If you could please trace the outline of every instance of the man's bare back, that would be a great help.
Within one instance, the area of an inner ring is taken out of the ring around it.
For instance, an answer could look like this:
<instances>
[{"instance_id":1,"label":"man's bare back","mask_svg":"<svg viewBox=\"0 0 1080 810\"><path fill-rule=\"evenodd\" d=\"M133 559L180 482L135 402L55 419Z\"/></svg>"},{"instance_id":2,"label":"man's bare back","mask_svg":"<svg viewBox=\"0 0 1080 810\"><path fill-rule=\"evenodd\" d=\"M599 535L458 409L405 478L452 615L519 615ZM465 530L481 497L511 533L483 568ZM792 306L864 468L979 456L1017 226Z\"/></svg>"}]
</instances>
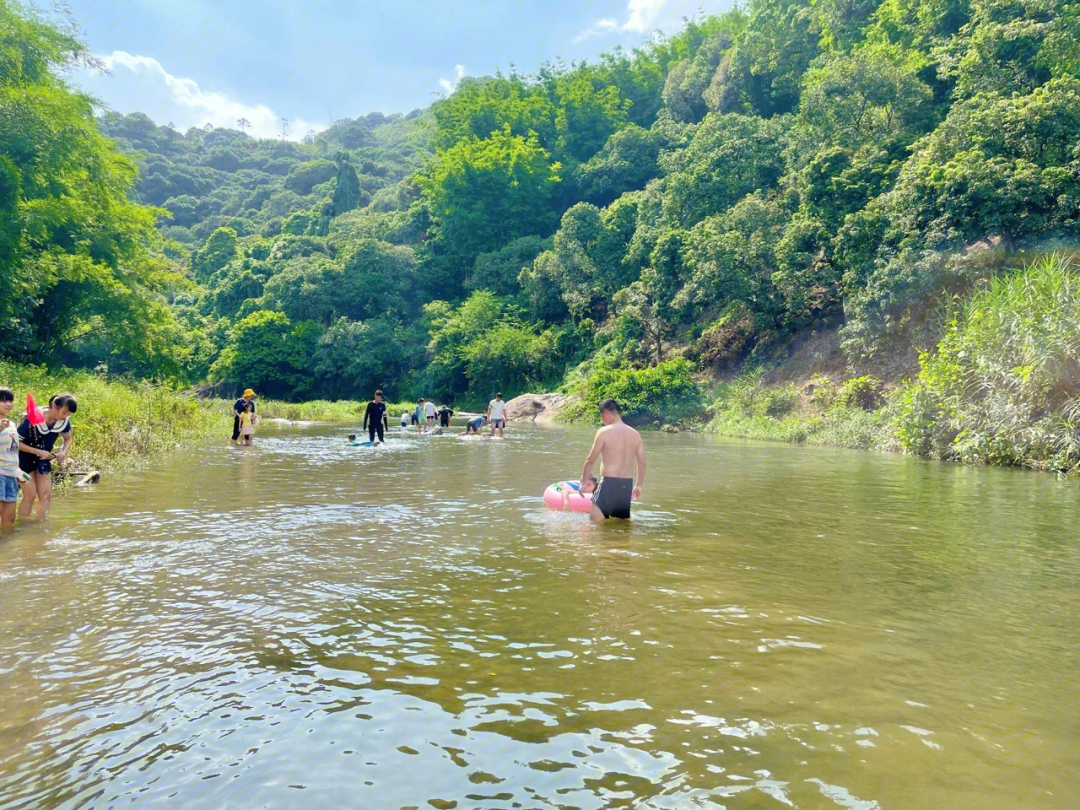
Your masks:
<instances>
[{"instance_id":1,"label":"man's bare back","mask_svg":"<svg viewBox=\"0 0 1080 810\"><path fill-rule=\"evenodd\" d=\"M607 401L601 407L601 415L604 426L597 433L583 469L582 482L588 478L597 459L601 460L601 474L603 479L594 500L590 519L598 523L610 517L629 518L630 500L640 500L645 474L645 456L643 443L639 433L622 421L617 404ZM636 466L636 483L633 481Z\"/></svg>"}]
</instances>

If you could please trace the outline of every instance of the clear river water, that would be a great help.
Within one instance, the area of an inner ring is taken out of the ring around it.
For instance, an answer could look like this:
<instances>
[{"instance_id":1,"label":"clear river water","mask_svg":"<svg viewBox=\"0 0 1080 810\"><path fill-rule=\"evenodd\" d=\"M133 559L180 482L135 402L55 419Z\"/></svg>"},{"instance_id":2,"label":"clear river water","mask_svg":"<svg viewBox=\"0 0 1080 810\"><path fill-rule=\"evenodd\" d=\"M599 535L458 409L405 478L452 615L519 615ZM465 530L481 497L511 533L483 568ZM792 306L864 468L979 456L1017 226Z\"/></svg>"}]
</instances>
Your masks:
<instances>
[{"instance_id":1,"label":"clear river water","mask_svg":"<svg viewBox=\"0 0 1080 810\"><path fill-rule=\"evenodd\" d=\"M910 810L1039 810L1080 806L1080 486L1048 475L932 463L889 455L729 441L694 435L645 435L650 469L644 498L630 523L592 528L584 516L545 509L540 496L548 482L577 475L592 438L589 430L513 426L506 440L394 439L384 448L345 448L342 426L263 426L252 449L216 445L176 453L147 470L124 472L60 498L49 521L0 541L0 808L672 808Z\"/></svg>"}]
</instances>

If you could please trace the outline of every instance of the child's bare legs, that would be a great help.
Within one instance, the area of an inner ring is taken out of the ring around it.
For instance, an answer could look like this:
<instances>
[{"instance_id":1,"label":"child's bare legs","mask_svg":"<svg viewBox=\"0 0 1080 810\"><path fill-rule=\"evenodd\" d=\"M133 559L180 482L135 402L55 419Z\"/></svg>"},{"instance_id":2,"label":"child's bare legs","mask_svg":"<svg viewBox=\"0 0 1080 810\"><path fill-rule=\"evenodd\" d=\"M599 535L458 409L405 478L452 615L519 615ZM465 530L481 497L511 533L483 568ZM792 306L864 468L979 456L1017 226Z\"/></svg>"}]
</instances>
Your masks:
<instances>
[{"instance_id":1,"label":"child's bare legs","mask_svg":"<svg viewBox=\"0 0 1080 810\"><path fill-rule=\"evenodd\" d=\"M14 530L17 510L16 502L4 502L0 503L0 532L9 532Z\"/></svg>"},{"instance_id":2,"label":"child's bare legs","mask_svg":"<svg viewBox=\"0 0 1080 810\"><path fill-rule=\"evenodd\" d=\"M34 502L37 497L36 477L36 473L31 473L29 479L25 481L20 481L20 486L23 496L18 508L18 515L20 519L30 519L33 508Z\"/></svg>"},{"instance_id":3,"label":"child's bare legs","mask_svg":"<svg viewBox=\"0 0 1080 810\"><path fill-rule=\"evenodd\" d=\"M52 484L51 473L41 473L36 471L33 475L38 500L37 511L37 515L39 519L46 518L51 508L52 488Z\"/></svg>"}]
</instances>

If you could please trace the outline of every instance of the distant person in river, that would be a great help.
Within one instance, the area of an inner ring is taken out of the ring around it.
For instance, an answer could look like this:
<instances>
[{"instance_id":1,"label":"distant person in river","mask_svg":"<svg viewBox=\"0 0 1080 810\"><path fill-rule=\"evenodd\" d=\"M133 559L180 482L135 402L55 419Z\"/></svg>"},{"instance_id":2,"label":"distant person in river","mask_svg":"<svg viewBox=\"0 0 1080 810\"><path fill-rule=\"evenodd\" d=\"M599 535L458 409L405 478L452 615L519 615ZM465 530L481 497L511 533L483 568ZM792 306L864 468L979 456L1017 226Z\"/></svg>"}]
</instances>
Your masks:
<instances>
[{"instance_id":1,"label":"distant person in river","mask_svg":"<svg viewBox=\"0 0 1080 810\"><path fill-rule=\"evenodd\" d=\"M244 446L251 446L253 442L253 429L254 407L253 402L245 402L239 417L240 421L240 437Z\"/></svg>"},{"instance_id":2,"label":"distant person in river","mask_svg":"<svg viewBox=\"0 0 1080 810\"><path fill-rule=\"evenodd\" d=\"M631 501L640 499L645 476L646 462L644 447L639 433L622 421L620 407L615 400L609 399L600 404L600 415L603 426L597 433L592 447L583 466L580 487L584 489L597 459L601 460L601 483L594 494L590 517L593 522L599 524L610 518L630 519ZM633 476L635 465L637 478L635 485Z\"/></svg>"},{"instance_id":3,"label":"distant person in river","mask_svg":"<svg viewBox=\"0 0 1080 810\"><path fill-rule=\"evenodd\" d=\"M503 437L504 430L506 422L505 413L506 403L502 397L502 392L497 392L495 398L489 402L489 404L486 416L491 421L491 433L494 437L496 429L500 437Z\"/></svg>"},{"instance_id":4,"label":"distant person in river","mask_svg":"<svg viewBox=\"0 0 1080 810\"><path fill-rule=\"evenodd\" d=\"M251 404L252 425L254 424L255 406L255 392L250 388L245 390L243 396L235 402L233 407L234 413L234 424L231 442L235 444L241 436L241 415L245 409L245 403Z\"/></svg>"},{"instance_id":5,"label":"distant person in river","mask_svg":"<svg viewBox=\"0 0 1080 810\"><path fill-rule=\"evenodd\" d=\"M454 411L444 404L437 412L437 415L439 419L439 425L444 428L450 427L450 418L454 413Z\"/></svg>"},{"instance_id":6,"label":"distant person in river","mask_svg":"<svg viewBox=\"0 0 1080 810\"><path fill-rule=\"evenodd\" d=\"M571 494L577 492L583 495L588 495L593 494L599 483L596 475L589 475L588 479L582 483L578 482L565 481L557 482L554 486L556 491L559 492L563 503L563 512L569 508Z\"/></svg>"},{"instance_id":7,"label":"distant person in river","mask_svg":"<svg viewBox=\"0 0 1080 810\"><path fill-rule=\"evenodd\" d=\"M404 411L401 416L400 423L402 429L406 429L409 425L410 421L410 414L408 411Z\"/></svg>"},{"instance_id":8,"label":"distant person in river","mask_svg":"<svg viewBox=\"0 0 1080 810\"><path fill-rule=\"evenodd\" d=\"M38 425L32 425L28 417L24 418L18 427L19 445L19 468L28 475L21 485L23 498L18 510L20 519L29 518L37 499L37 517L42 518L47 516L51 506L52 486L52 461L63 464L70 453L73 437L70 415L76 413L77 405L75 397L69 394L57 394L50 398L44 422ZM62 437L62 449L57 453L53 452L58 437Z\"/></svg>"},{"instance_id":9,"label":"distant person in river","mask_svg":"<svg viewBox=\"0 0 1080 810\"><path fill-rule=\"evenodd\" d=\"M479 435L479 432L487 418L481 415L472 418L467 421L465 430L462 436L475 435Z\"/></svg>"},{"instance_id":10,"label":"distant person in river","mask_svg":"<svg viewBox=\"0 0 1080 810\"><path fill-rule=\"evenodd\" d=\"M382 390L376 390L372 401L368 402L363 421L363 428L368 430L370 441L375 442L376 434L380 443L385 442L385 435L384 431L388 429L387 407L383 400L383 394Z\"/></svg>"},{"instance_id":11,"label":"distant person in river","mask_svg":"<svg viewBox=\"0 0 1080 810\"><path fill-rule=\"evenodd\" d=\"M14 405L14 394L9 388L0 388L0 531L9 532L14 529L20 485L20 481L29 477L19 469L19 437L15 423L8 417Z\"/></svg>"},{"instance_id":12,"label":"distant person in river","mask_svg":"<svg viewBox=\"0 0 1080 810\"><path fill-rule=\"evenodd\" d=\"M420 399L411 416L412 424L417 426L417 431L419 434L423 430L422 425L424 410L424 400Z\"/></svg>"},{"instance_id":13,"label":"distant person in river","mask_svg":"<svg viewBox=\"0 0 1080 810\"><path fill-rule=\"evenodd\" d=\"M433 401L426 401L424 407L427 429L430 432L436 426L436 408Z\"/></svg>"}]
</instances>

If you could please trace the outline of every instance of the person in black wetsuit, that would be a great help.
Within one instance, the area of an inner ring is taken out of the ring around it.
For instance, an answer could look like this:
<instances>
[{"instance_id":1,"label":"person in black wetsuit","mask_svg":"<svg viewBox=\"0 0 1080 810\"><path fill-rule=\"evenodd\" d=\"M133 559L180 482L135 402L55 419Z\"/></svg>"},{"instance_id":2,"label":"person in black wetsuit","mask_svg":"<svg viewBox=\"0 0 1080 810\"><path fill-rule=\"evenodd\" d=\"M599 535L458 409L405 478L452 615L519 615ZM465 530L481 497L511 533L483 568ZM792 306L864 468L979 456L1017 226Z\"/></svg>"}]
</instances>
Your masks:
<instances>
[{"instance_id":1,"label":"person in black wetsuit","mask_svg":"<svg viewBox=\"0 0 1080 810\"><path fill-rule=\"evenodd\" d=\"M374 395L374 399L368 403L362 426L368 430L370 441L374 442L377 433L379 442L385 442L384 430L388 428L388 418L386 414L386 405L383 401L383 394L381 390L377 390Z\"/></svg>"},{"instance_id":2,"label":"person in black wetsuit","mask_svg":"<svg viewBox=\"0 0 1080 810\"><path fill-rule=\"evenodd\" d=\"M440 427L446 428L450 426L450 417L453 415L454 411L444 404L437 412Z\"/></svg>"}]
</instances>

